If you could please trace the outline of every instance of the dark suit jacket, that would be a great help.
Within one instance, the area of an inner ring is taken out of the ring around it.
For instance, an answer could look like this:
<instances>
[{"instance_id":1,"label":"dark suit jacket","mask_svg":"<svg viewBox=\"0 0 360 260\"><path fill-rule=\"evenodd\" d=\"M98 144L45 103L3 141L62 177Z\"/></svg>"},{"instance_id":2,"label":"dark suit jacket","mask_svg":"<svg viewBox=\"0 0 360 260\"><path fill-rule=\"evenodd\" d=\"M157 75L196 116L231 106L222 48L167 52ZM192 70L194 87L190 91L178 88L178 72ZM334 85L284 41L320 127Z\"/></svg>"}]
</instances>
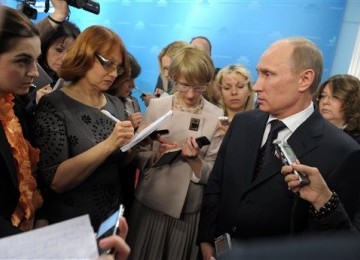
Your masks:
<instances>
[{"instance_id":1,"label":"dark suit jacket","mask_svg":"<svg viewBox=\"0 0 360 260\"><path fill-rule=\"evenodd\" d=\"M294 259L299 260L320 259L327 260L360 259L360 239L359 235L341 234L333 234L325 237L323 236L307 236L295 239L273 239L250 244L245 246L243 245L235 246L232 250L218 258L220 260L230 259L253 260L263 260L268 259L285 260Z\"/></svg>"},{"instance_id":2,"label":"dark suit jacket","mask_svg":"<svg viewBox=\"0 0 360 260\"><path fill-rule=\"evenodd\" d=\"M308 203L299 198L294 214L291 213L294 202L294 194L288 190L283 177L280 173L281 165L280 161L276 161L270 165L266 165L255 181L252 180L259 148L269 114L256 110L240 113L234 118L220 149L204 195L199 232L199 242L212 242L215 237L227 231L240 239L244 239L291 234L291 224L295 232L301 232L309 228L308 217ZM291 136L288 141L301 163L318 167L330 187L336 190L349 216L353 217L359 202L360 178L360 146L347 135L323 119L316 110Z\"/></svg>"},{"instance_id":3,"label":"dark suit jacket","mask_svg":"<svg viewBox=\"0 0 360 260\"><path fill-rule=\"evenodd\" d=\"M11 216L14 211L18 201L19 195L17 175L15 163L10 146L7 140L3 127L0 123L0 184L0 237L6 236L20 232L20 231L11 224Z\"/></svg>"}]
</instances>

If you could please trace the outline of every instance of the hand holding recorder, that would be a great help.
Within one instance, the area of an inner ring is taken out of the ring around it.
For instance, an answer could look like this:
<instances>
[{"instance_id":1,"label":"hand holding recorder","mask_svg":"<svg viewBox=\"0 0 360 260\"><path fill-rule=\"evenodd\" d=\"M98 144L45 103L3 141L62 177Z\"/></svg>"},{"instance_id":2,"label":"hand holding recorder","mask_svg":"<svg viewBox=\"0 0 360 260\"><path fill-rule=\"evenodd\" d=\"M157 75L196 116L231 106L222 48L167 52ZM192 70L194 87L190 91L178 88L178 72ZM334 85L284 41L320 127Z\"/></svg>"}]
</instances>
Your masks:
<instances>
[{"instance_id":1,"label":"hand holding recorder","mask_svg":"<svg viewBox=\"0 0 360 260\"><path fill-rule=\"evenodd\" d=\"M314 207L317 210L323 206L332 196L332 192L328 186L327 186L326 182L317 168L301 164L298 162L294 164L288 165L282 167L281 172L285 177L285 181L287 184L289 189L294 192L299 192L301 198L311 203ZM301 172L304 174L306 174L309 179L309 184L304 186L300 185L301 181L299 180L298 175L294 173L294 171Z\"/></svg>"},{"instance_id":2,"label":"hand holding recorder","mask_svg":"<svg viewBox=\"0 0 360 260\"><path fill-rule=\"evenodd\" d=\"M272 143L276 146L275 147L276 156L281 160L284 165L291 165L297 163L297 158L294 152L290 146L285 140L281 140L277 139ZM293 170L293 174L297 175L299 182L300 180L299 186L301 187L309 184L310 181L307 175L300 171Z\"/></svg>"}]
</instances>

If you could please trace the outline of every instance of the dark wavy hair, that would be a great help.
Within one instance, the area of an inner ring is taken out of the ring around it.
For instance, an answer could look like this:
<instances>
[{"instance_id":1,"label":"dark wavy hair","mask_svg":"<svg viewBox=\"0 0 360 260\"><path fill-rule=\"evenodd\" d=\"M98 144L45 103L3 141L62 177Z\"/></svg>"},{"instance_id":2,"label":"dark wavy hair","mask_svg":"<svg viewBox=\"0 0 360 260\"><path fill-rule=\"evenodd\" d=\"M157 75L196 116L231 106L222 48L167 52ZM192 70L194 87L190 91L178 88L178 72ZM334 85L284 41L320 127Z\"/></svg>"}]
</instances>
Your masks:
<instances>
[{"instance_id":1,"label":"dark wavy hair","mask_svg":"<svg viewBox=\"0 0 360 260\"><path fill-rule=\"evenodd\" d=\"M17 41L23 38L31 38L35 36L39 36L39 32L34 25L24 14L17 10L4 6L0 6L0 54L7 52L15 46Z\"/></svg>"},{"instance_id":2,"label":"dark wavy hair","mask_svg":"<svg viewBox=\"0 0 360 260\"><path fill-rule=\"evenodd\" d=\"M360 137L360 81L357 77L347 74L341 74L339 75L335 75L331 77L320 85L314 97L314 101L317 106L319 105L319 97L322 93L324 88L328 85L334 97L342 102L342 106L344 113L344 119L346 126L346 132L349 132L351 136Z\"/></svg>"},{"instance_id":3,"label":"dark wavy hair","mask_svg":"<svg viewBox=\"0 0 360 260\"><path fill-rule=\"evenodd\" d=\"M133 80L139 76L141 72L141 67L136 58L129 52L127 52L127 60L129 64L130 70L130 75L127 77L117 77L113 84L106 92L112 95L116 95L116 93L121 86L126 82L130 80Z\"/></svg>"},{"instance_id":4,"label":"dark wavy hair","mask_svg":"<svg viewBox=\"0 0 360 260\"><path fill-rule=\"evenodd\" d=\"M79 28L73 23L68 21L64 21L51 36L43 41L41 45L41 51L42 53L38 60L40 65L44 68L49 75L56 81L58 77L55 72L51 70L47 62L47 55L48 49L52 46L55 41L62 38L65 40L65 38L70 37L71 37L75 40L81 32Z\"/></svg>"}]
</instances>

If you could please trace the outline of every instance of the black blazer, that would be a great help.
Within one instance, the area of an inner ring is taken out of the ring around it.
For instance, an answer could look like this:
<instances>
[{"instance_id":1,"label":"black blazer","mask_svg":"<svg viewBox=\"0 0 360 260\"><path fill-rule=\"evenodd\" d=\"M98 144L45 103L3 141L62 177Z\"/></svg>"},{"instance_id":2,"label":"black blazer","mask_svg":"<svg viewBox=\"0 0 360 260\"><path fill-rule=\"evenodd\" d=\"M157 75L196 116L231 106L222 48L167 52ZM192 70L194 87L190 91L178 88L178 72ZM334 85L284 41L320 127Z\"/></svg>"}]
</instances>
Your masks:
<instances>
[{"instance_id":1,"label":"black blazer","mask_svg":"<svg viewBox=\"0 0 360 260\"><path fill-rule=\"evenodd\" d=\"M234 119L224 139L211 174L204 194L199 231L199 242L212 242L215 237L225 232L229 232L240 239L245 239L290 234L291 230L292 209L294 202L294 194L288 190L283 177L280 173L281 165L280 161L267 165L254 182L252 182L257 156L268 117L268 113L257 110L238 114ZM316 110L291 136L288 141L301 163L318 167L330 187L336 190L349 216L353 217L359 203L360 179L360 146L350 137L323 119ZM303 200L299 199L293 219L294 232L302 232L308 228L308 203Z\"/></svg>"},{"instance_id":2,"label":"black blazer","mask_svg":"<svg viewBox=\"0 0 360 260\"><path fill-rule=\"evenodd\" d=\"M11 224L11 217L17 205L19 197L18 181L17 176L15 162L8 142L2 125L0 124L0 185L0 237L1 237L17 233L20 231Z\"/></svg>"},{"instance_id":3,"label":"black blazer","mask_svg":"<svg viewBox=\"0 0 360 260\"><path fill-rule=\"evenodd\" d=\"M10 145L7 140L2 124L0 123L0 194L0 237L6 236L14 234L21 232L18 228L12 225L11 221L11 217L17 205L19 198L19 191L15 160L12 153ZM23 103L21 103L19 99L15 99L14 111L19 120L23 133L24 137L29 140L30 138L30 132L28 128L28 120L26 112Z\"/></svg>"}]
</instances>

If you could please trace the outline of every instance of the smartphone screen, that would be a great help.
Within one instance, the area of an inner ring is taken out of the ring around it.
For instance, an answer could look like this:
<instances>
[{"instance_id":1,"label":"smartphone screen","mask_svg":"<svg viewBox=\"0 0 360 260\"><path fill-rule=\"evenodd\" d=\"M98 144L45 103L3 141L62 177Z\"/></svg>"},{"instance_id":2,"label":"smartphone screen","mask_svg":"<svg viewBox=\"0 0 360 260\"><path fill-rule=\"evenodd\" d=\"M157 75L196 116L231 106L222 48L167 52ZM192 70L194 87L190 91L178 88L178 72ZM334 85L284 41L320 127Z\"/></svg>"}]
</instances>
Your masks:
<instances>
[{"instance_id":1,"label":"smartphone screen","mask_svg":"<svg viewBox=\"0 0 360 260\"><path fill-rule=\"evenodd\" d=\"M53 82L52 78L48 75L40 65L41 64L37 63L37 67L39 74L39 76L35 78L33 84L37 87L35 88L39 89L46 86L47 85L52 83Z\"/></svg>"},{"instance_id":2,"label":"smartphone screen","mask_svg":"<svg viewBox=\"0 0 360 260\"><path fill-rule=\"evenodd\" d=\"M102 239L108 236L114 235L118 233L119 220L123 214L124 210L124 208L122 204L121 204L119 209L104 221L101 224L98 230L97 235L97 242L98 242ZM103 250L99 248L99 254L107 254L112 253L112 250Z\"/></svg>"}]
</instances>

